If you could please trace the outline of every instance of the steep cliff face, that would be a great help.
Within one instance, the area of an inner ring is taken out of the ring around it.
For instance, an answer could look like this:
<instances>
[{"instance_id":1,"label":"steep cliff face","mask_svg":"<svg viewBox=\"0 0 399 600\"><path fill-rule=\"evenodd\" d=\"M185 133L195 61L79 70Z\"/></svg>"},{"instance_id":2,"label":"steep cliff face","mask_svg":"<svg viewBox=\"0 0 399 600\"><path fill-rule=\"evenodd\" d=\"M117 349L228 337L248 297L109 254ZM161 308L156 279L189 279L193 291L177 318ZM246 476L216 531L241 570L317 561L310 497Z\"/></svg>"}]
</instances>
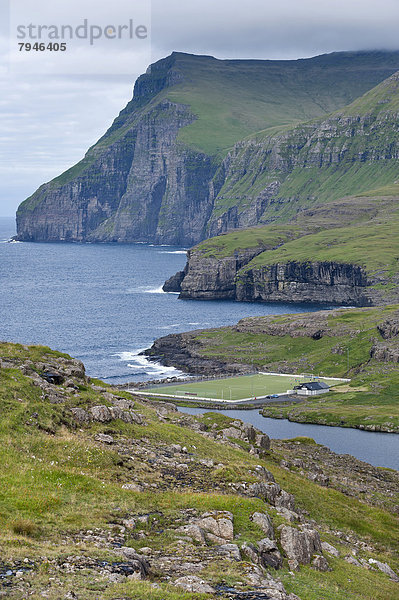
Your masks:
<instances>
[{"instance_id":1,"label":"steep cliff face","mask_svg":"<svg viewBox=\"0 0 399 600\"><path fill-rule=\"evenodd\" d=\"M135 132L135 143L129 171L126 180L126 187L114 214L88 235L88 240L126 242L141 241L149 241L180 245L191 245L204 237L204 229L209 218L212 191L209 182L214 174L216 167L211 158L204 154L190 149L177 141L179 130L193 121L194 117L186 107L165 100L140 119Z\"/></svg>"},{"instance_id":2,"label":"steep cliff face","mask_svg":"<svg viewBox=\"0 0 399 600\"><path fill-rule=\"evenodd\" d=\"M134 96L103 137L87 153L82 161L52 181L43 185L19 207L17 215L18 239L29 241L63 241L150 242L189 245L232 227L239 227L261 222L270 206L280 199L284 176L293 169L316 164L319 159L316 151L312 160L298 156L298 150L307 145L315 130L315 125L307 125L293 133L250 142L237 146L224 162L229 149L239 140L261 129L281 128L324 115L351 102L399 68L399 53L340 53L296 61L219 61L213 58L174 53L169 57L156 63L135 83ZM341 125L340 135L345 137L349 127L357 135L355 120ZM244 179L254 189L250 192L232 189ZM340 157L344 151L333 152L325 148L323 163L334 161L328 154ZM383 162L381 152L362 158Z\"/></svg>"},{"instance_id":3,"label":"steep cliff face","mask_svg":"<svg viewBox=\"0 0 399 600\"><path fill-rule=\"evenodd\" d=\"M200 151L192 149L178 141L179 130L197 120L189 106L168 100L165 96L166 90L182 82L183 76L176 66L176 57L172 56L156 64L136 81L133 99L120 114L111 127L80 163L54 180L42 186L18 208L17 227L19 239L30 241L86 241L123 242L146 241L190 245L204 238L204 229L210 215L214 191L210 183L218 166L211 157ZM186 214L186 220L181 219L182 211Z\"/></svg>"},{"instance_id":4,"label":"steep cliff face","mask_svg":"<svg viewBox=\"0 0 399 600\"><path fill-rule=\"evenodd\" d=\"M241 267L247 264L256 256L262 252L263 248L250 248L226 257L219 259L203 256L202 252L198 252L194 250L188 252L188 260L186 268L180 281L176 280L175 287L169 291L179 291L182 298L210 299L236 299L236 276ZM168 291L166 287L164 291Z\"/></svg>"},{"instance_id":5,"label":"steep cliff face","mask_svg":"<svg viewBox=\"0 0 399 600\"><path fill-rule=\"evenodd\" d=\"M165 100L143 115L120 137L96 157L94 151L88 154L85 160L87 164L78 176L58 186L51 183L45 185L19 209L17 217L19 238L29 241L87 241L120 242L149 241L180 245L192 245L204 237L204 230L210 214L212 188L208 185L217 167L210 157L184 146L177 141L179 129L192 122L195 118L186 106L175 104ZM186 219L180 218L184 212Z\"/></svg>"},{"instance_id":6,"label":"steep cliff face","mask_svg":"<svg viewBox=\"0 0 399 600\"><path fill-rule=\"evenodd\" d=\"M366 288L368 283L366 273L359 267L351 264L327 262L302 263L298 262L289 262L285 264L276 264L257 269L250 269L239 274L236 283L235 299L241 301L282 302L313 303L311 302L343 305L367 306L372 303Z\"/></svg>"},{"instance_id":7,"label":"steep cliff face","mask_svg":"<svg viewBox=\"0 0 399 600\"><path fill-rule=\"evenodd\" d=\"M283 264L276 264L255 268L241 268L245 259L242 254L242 263L236 256L219 259L194 255L189 256L186 273L176 284L165 291L180 291L180 297L187 299L231 299L239 301L312 303L345 305L366 306L373 303L373 293L367 288L370 284L365 271L360 267L352 264L328 262L303 263L294 261ZM248 253L247 262L255 255L255 250Z\"/></svg>"}]
</instances>

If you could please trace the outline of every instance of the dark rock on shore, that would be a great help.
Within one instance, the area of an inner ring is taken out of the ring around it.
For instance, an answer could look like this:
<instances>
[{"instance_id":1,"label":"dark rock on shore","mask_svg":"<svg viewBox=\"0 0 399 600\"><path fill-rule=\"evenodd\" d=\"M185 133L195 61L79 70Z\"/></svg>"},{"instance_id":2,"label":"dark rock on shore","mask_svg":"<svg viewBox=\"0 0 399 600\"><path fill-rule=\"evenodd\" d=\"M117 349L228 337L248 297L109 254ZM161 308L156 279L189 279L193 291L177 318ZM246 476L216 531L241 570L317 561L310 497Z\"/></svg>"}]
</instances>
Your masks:
<instances>
[{"instance_id":1,"label":"dark rock on shore","mask_svg":"<svg viewBox=\"0 0 399 600\"><path fill-rule=\"evenodd\" d=\"M181 292L181 284L184 279L187 270L183 270L178 272L167 280L164 284L162 288L164 292Z\"/></svg>"},{"instance_id":2,"label":"dark rock on shore","mask_svg":"<svg viewBox=\"0 0 399 600\"><path fill-rule=\"evenodd\" d=\"M223 373L242 374L252 372L253 366L226 362L221 360L212 359L201 356L200 351L201 345L196 341L195 337L201 330L179 334L172 334L156 339L150 349L144 351L147 357L166 366L173 366L183 371L190 373L212 375L219 375L222 371Z\"/></svg>"}]
</instances>

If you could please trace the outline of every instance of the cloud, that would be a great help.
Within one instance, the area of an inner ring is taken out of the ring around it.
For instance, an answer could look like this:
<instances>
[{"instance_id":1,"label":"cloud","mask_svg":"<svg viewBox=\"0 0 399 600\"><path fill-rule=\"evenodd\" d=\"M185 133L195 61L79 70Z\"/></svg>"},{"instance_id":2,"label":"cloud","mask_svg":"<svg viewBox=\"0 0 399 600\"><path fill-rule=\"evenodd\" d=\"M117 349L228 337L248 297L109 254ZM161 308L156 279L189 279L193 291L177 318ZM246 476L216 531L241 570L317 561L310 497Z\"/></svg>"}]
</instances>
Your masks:
<instances>
[{"instance_id":1,"label":"cloud","mask_svg":"<svg viewBox=\"0 0 399 600\"><path fill-rule=\"evenodd\" d=\"M281 0L277 2L270 0L248 0L240 4L223 1L204 0L200 3L182 3L178 0L172 0L162 3L158 0L154 3L152 37L154 52L166 53L173 43L175 48L192 52L212 54L226 58L295 58L339 50L353 50L373 48L398 48L399 3L395 0L336 0L332 2L325 0Z\"/></svg>"}]
</instances>

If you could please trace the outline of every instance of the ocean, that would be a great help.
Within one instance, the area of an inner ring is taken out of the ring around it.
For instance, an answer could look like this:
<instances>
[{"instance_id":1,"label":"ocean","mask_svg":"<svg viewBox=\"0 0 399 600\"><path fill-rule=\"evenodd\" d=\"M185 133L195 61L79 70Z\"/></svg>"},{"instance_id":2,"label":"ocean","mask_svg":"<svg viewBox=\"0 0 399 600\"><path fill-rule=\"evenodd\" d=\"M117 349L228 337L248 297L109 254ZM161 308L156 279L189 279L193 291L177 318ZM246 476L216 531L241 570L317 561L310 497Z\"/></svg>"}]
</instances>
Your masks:
<instances>
[{"instance_id":1,"label":"ocean","mask_svg":"<svg viewBox=\"0 0 399 600\"><path fill-rule=\"evenodd\" d=\"M241 303L231 301L209 301L179 300L177 294L161 292L163 282L186 264L186 252L184 248L138 244L129 245L107 244L7 243L15 233L13 218L0 218L0 275L1 303L0 339L28 344L43 344L67 353L83 361L89 375L113 383L154 379L180 374L176 369L149 362L141 353L157 338L172 333L235 324L239 319L251 316L302 312L318 310L323 307L316 305Z\"/></svg>"}]
</instances>

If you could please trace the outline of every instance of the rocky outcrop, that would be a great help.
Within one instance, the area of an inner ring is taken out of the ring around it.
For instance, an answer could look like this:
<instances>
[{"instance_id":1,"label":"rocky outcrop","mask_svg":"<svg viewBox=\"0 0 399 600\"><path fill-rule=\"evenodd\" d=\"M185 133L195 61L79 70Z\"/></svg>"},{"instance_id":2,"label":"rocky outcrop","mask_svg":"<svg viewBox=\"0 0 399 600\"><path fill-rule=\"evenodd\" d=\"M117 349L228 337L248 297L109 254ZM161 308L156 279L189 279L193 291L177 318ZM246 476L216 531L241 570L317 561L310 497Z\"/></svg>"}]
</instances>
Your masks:
<instances>
[{"instance_id":1,"label":"rocky outcrop","mask_svg":"<svg viewBox=\"0 0 399 600\"><path fill-rule=\"evenodd\" d=\"M238 257L215 258L204 256L200 251L188 253L188 261L185 271L180 274L179 279L180 284L172 291L180 291L180 297L186 299L232 299L237 301L258 302L287 302L366 306L373 303L373 291L370 287L366 271L359 266L348 263L328 262L294 262L271 264L267 266L259 266L245 267L254 257L264 252L264 248L249 250Z\"/></svg>"},{"instance_id":2,"label":"rocky outcrop","mask_svg":"<svg viewBox=\"0 0 399 600\"><path fill-rule=\"evenodd\" d=\"M239 301L290 302L326 303L330 304L366 306L372 303L366 288L368 283L366 274L362 268L353 264L326 262L289 262L285 264L275 264L241 271L237 278L235 299Z\"/></svg>"},{"instance_id":3,"label":"rocky outcrop","mask_svg":"<svg viewBox=\"0 0 399 600\"><path fill-rule=\"evenodd\" d=\"M299 564L309 564L313 556L314 555L322 552L321 543L319 533L315 530L309 529L304 527L300 530L289 526L282 526L280 537L280 543L289 560L294 561Z\"/></svg>"},{"instance_id":4,"label":"rocky outcrop","mask_svg":"<svg viewBox=\"0 0 399 600\"><path fill-rule=\"evenodd\" d=\"M182 281L183 281L186 274L186 269L183 270L178 272L167 280L164 284L162 288L163 292L173 292L177 293L181 292L181 287Z\"/></svg>"},{"instance_id":5,"label":"rocky outcrop","mask_svg":"<svg viewBox=\"0 0 399 600\"><path fill-rule=\"evenodd\" d=\"M202 347L196 341L194 332L179 334L172 334L156 339L150 349L144 350L144 354L150 359L168 366L174 366L185 372L217 375L221 372L240 373L246 373L252 370L251 364L246 365L232 362L226 363L226 361L212 358L207 358L202 356L200 351Z\"/></svg>"},{"instance_id":6,"label":"rocky outcrop","mask_svg":"<svg viewBox=\"0 0 399 600\"><path fill-rule=\"evenodd\" d=\"M221 258L216 258L206 255L200 250L193 249L187 253L187 263L180 281L180 285L174 291L180 291L180 298L211 299L236 299L236 276L240 269L246 265L255 257L267 249L269 245L260 243L258 247L235 251L233 255ZM167 285L172 280L168 280Z\"/></svg>"},{"instance_id":7,"label":"rocky outcrop","mask_svg":"<svg viewBox=\"0 0 399 600\"><path fill-rule=\"evenodd\" d=\"M380 343L376 343L371 349L370 356L378 361L383 362L388 362L399 363L399 341L393 344Z\"/></svg>"},{"instance_id":8,"label":"rocky outcrop","mask_svg":"<svg viewBox=\"0 0 399 600\"><path fill-rule=\"evenodd\" d=\"M265 537L256 544L248 544L244 543L242 547L243 551L253 563L257 564L264 568L268 568L271 567L277 570L282 567L283 560L278 548L276 541Z\"/></svg>"},{"instance_id":9,"label":"rocky outcrop","mask_svg":"<svg viewBox=\"0 0 399 600\"><path fill-rule=\"evenodd\" d=\"M274 538L274 530L272 522L268 514L264 513L256 512L251 516L251 520L258 525L267 536L269 538Z\"/></svg>"}]
</instances>

